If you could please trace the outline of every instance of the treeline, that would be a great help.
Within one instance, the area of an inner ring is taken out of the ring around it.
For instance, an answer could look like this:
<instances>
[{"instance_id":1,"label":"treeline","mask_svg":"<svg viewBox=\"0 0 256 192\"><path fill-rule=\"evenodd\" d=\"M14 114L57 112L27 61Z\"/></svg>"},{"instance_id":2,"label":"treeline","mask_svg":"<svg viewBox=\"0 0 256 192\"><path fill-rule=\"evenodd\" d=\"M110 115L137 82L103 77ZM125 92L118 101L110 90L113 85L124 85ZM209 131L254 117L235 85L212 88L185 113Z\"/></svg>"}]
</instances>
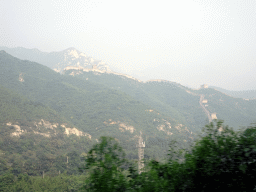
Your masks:
<instances>
[{"instance_id":1,"label":"treeline","mask_svg":"<svg viewBox=\"0 0 256 192\"><path fill-rule=\"evenodd\" d=\"M60 174L59 176L53 177L45 176L44 178L40 177L31 177L26 174L21 174L17 177L12 174L13 173L8 172L3 175L0 176L0 191L13 192L21 191L24 192L54 191L59 192L70 191L78 191L83 185L86 178L84 175L74 175Z\"/></svg>"},{"instance_id":2,"label":"treeline","mask_svg":"<svg viewBox=\"0 0 256 192\"><path fill-rule=\"evenodd\" d=\"M256 190L254 179L256 171L256 127L249 127L245 130L236 132L231 128L224 126L222 121L214 121L216 122L205 126L204 132L201 136L190 149L179 149L173 145L171 145L168 162L163 163L153 160L150 161L141 174L132 166L128 165L123 153L117 142L110 138L103 137L100 144L94 146L88 154L86 161L86 165L85 169L89 171L89 176L83 188L87 191L138 191L142 192L176 191L215 191L219 190L230 191L251 191Z\"/></svg>"},{"instance_id":3,"label":"treeline","mask_svg":"<svg viewBox=\"0 0 256 192\"><path fill-rule=\"evenodd\" d=\"M188 149L182 149L173 142L170 145L170 149L167 161L163 163L153 160L148 162L140 175L136 168L136 164L126 159L125 153L116 139L109 137L101 137L100 142L92 147L86 156L84 166L79 168L82 173L80 176L68 176L64 174L54 177L48 177L42 178L34 177L30 177L25 174L21 174L15 178L12 173L7 172L0 177L0 191L103 191L107 192L122 191L137 191L141 192L160 191L210 191L214 190L235 191L256 191L254 179L256 171L256 127L249 127L243 130L235 132L233 129L223 125L223 121L216 121L206 126L202 134L198 140Z\"/></svg>"}]
</instances>

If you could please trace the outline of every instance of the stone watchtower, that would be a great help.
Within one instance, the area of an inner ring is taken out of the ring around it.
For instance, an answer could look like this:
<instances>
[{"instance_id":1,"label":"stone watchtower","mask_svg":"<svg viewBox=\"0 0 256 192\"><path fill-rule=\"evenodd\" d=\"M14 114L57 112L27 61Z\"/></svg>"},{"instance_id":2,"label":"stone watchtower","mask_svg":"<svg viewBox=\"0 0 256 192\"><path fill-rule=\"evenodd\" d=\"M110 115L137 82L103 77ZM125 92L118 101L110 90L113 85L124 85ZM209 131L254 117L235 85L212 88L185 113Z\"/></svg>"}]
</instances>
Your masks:
<instances>
[{"instance_id":1,"label":"stone watchtower","mask_svg":"<svg viewBox=\"0 0 256 192\"><path fill-rule=\"evenodd\" d=\"M216 113L212 113L211 116L212 119L217 119L217 114Z\"/></svg>"}]
</instances>

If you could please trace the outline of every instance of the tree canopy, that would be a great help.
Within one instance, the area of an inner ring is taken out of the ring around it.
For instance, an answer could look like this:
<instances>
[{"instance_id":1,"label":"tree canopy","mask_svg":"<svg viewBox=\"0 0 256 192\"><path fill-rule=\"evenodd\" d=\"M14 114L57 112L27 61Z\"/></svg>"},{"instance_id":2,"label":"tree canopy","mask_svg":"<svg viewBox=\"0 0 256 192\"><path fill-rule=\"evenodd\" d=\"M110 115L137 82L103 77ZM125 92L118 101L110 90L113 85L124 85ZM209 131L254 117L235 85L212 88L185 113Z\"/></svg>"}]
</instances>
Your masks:
<instances>
[{"instance_id":1,"label":"tree canopy","mask_svg":"<svg viewBox=\"0 0 256 192\"><path fill-rule=\"evenodd\" d=\"M174 146L175 141L170 144L169 158L166 162L161 163L153 159L147 163L143 172L139 174L135 164L131 164L126 158L124 151L117 140L111 137L101 137L99 142L93 146L86 156L84 166L80 169L86 173L79 176L69 176L62 174L51 179L48 175L44 178L33 178L25 174L20 174L17 178L10 170L6 171L1 167L1 171L6 173L0 175L0 191L38 191L42 190L51 191L127 191L149 192L170 191L180 192L221 190L232 191L256 191L254 180L256 172L256 127L251 126L239 131L235 131L231 128L223 125L223 121L215 121L206 125L201 136L193 144L189 150L179 149L179 145ZM3 167L6 164L2 161Z\"/></svg>"},{"instance_id":2,"label":"tree canopy","mask_svg":"<svg viewBox=\"0 0 256 192\"><path fill-rule=\"evenodd\" d=\"M129 174L124 174L124 170L120 167L125 163L125 156L118 144L113 138L102 137L101 142L92 148L86 160L86 169L90 169L90 179L86 183L87 189L94 191L186 191L208 191L212 190L245 191L253 191L255 188L254 180L256 171L256 142L255 137L256 131L256 127L249 127L244 130L235 132L233 129L223 125L223 121L217 121L217 120L204 127L204 132L198 140L193 145L190 150L184 151L183 161L179 161L182 156L182 150L171 148L169 160L163 164L151 159L146 168L144 173L138 174L135 169L130 166L128 170Z\"/></svg>"},{"instance_id":3,"label":"tree canopy","mask_svg":"<svg viewBox=\"0 0 256 192\"><path fill-rule=\"evenodd\" d=\"M115 139L110 137L100 137L100 143L93 146L93 147L89 152L86 158L85 163L85 169L89 171L90 175L89 179L87 179L86 183L87 184L83 187L89 191L104 191L108 192L119 191L125 191L126 186L126 182L124 176L122 172L124 167L126 163L125 154L123 150Z\"/></svg>"}]
</instances>

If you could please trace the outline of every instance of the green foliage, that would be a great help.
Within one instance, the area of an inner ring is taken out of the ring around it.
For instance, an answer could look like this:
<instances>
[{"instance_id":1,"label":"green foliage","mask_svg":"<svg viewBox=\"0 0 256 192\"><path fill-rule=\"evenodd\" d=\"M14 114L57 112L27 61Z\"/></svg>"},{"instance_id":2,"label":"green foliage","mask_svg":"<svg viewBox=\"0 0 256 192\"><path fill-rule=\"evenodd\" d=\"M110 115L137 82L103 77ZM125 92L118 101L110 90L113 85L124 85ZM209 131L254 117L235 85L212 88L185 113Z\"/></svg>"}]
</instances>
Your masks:
<instances>
[{"instance_id":1,"label":"green foliage","mask_svg":"<svg viewBox=\"0 0 256 192\"><path fill-rule=\"evenodd\" d=\"M129 95L135 99L156 109L162 113L173 117L174 119L190 128L193 132L197 132L199 128L203 127L208 121L206 114L203 111L199 104L199 94L204 94L206 99L208 100L208 104L207 108L211 113L216 112L218 119L225 119L226 123L238 130L240 126L248 126L250 121L255 123L256 119L254 115L256 107L256 100L247 101L240 98L234 98L210 88L207 89L193 90L173 82L149 82L143 83L121 76L110 74L106 74L96 75L92 72L84 72L77 77L84 79L88 79L88 81L101 84L119 91L121 91ZM70 69L66 74L71 73Z\"/></svg>"},{"instance_id":2,"label":"green foliage","mask_svg":"<svg viewBox=\"0 0 256 192\"><path fill-rule=\"evenodd\" d=\"M83 184L83 180L87 177L83 175L79 176L68 176L64 174L55 177L51 177L47 176L43 178L41 177L30 177L26 174L21 174L16 177L12 174L11 173L7 173L1 176L0 177L0 191L7 192L15 192L19 191L30 192L51 191L62 192L70 192L81 191L81 188Z\"/></svg>"},{"instance_id":3,"label":"green foliage","mask_svg":"<svg viewBox=\"0 0 256 192\"><path fill-rule=\"evenodd\" d=\"M205 126L204 132L201 136L189 150L185 151L174 146L175 142L171 143L170 155L168 162L162 163L152 160L148 163L144 171L139 175L135 169L131 167L128 170L129 174L125 176L126 184L126 191L179 191L208 191L212 190L243 191L252 191L255 189L254 178L256 171L256 141L255 137L256 131L256 127L252 127L236 132L233 129L223 125L223 121L216 121ZM97 174L93 173L89 173L93 179L92 183L96 181L99 183L98 188L95 187L96 191L102 191L103 189L99 187L107 184L113 182L118 186L122 186L123 182L116 180L112 180L110 175L112 174L111 169L105 169L106 172L100 171L104 169L104 162L99 159L96 162L95 155L90 166L94 165L94 170L98 170ZM96 151L100 151L100 147L95 147ZM105 157L102 154L98 157ZM182 162L180 158L184 158ZM113 190L110 186L109 189Z\"/></svg>"},{"instance_id":4,"label":"green foliage","mask_svg":"<svg viewBox=\"0 0 256 192\"><path fill-rule=\"evenodd\" d=\"M255 137L256 131L256 127L252 127L236 132L227 126L223 126L223 121L216 121L206 125L203 133L190 149L185 150L180 148L175 141L171 142L168 161L161 163L151 159L141 174L126 160L124 151L116 140L110 137L101 137L100 142L94 145L88 153L85 159L85 165L81 170L86 172L86 175L76 176L69 176L62 174L56 177L51 177L47 176L43 179L38 177L30 177L26 174L13 175L10 171L0 176L1 183L0 188L1 191L77 191L81 190L92 191L133 191L144 192L173 191L209 191L213 190L240 191L251 191L255 190L254 176L256 172L256 141ZM73 152L68 154L75 158L78 154Z\"/></svg>"},{"instance_id":5,"label":"green foliage","mask_svg":"<svg viewBox=\"0 0 256 192\"><path fill-rule=\"evenodd\" d=\"M237 98L231 97L216 90L210 88L206 89L202 89L198 91L196 91L197 93L204 94L206 99L208 100L208 105L207 109L212 113L213 112L217 113L218 120L219 119L225 120L225 123L234 128L234 130L239 130L242 126L245 127L249 126L251 122L256 122L255 114L256 104L256 100L250 100L248 101L241 98Z\"/></svg>"},{"instance_id":6,"label":"green foliage","mask_svg":"<svg viewBox=\"0 0 256 192\"><path fill-rule=\"evenodd\" d=\"M145 86L142 90L141 84L135 84L136 90L131 91L137 96L134 97L128 94L129 90L116 90L110 87L97 82L89 81L83 78L74 77L69 75L61 75L39 64L32 62L15 58L5 53L1 53L0 58L0 66L1 70L0 81L0 122L3 122L3 129L8 128L8 131L2 129L7 135L16 130L12 127L8 127L4 126L7 122L16 123L20 125L24 124L23 129L31 134L29 138L33 137L34 128L34 122L41 119L49 121L52 123L67 124L67 127L75 127L79 130L92 135L91 145L102 136L110 136L122 141L121 145L127 152L129 159L136 159L137 155L134 151L135 146L134 141L135 137L142 130L144 139L150 144L145 150L145 156L147 159L156 157L162 161L164 156L168 151L168 139L176 139L187 140L187 136L194 137L186 130L184 125L180 131L174 127L179 123L175 118L176 109L171 113L162 112L160 107L159 111L154 109L160 102L163 107L166 103L161 103L159 90L156 85L154 89L154 94L150 95L149 100L157 96L153 105L143 102L146 98L147 92ZM75 138L65 137L65 142L60 139L63 130L59 126L58 135L58 139L54 139L55 143L50 138L43 144L39 144L43 151L59 151L59 146L64 146L67 138L67 143L70 144L69 149L74 148L80 148L79 153L82 153L81 145L74 142ZM33 151L35 148L31 139L19 145L21 141L8 137L8 141L3 138L7 143L15 143L15 147L8 147L8 150L15 153L27 150ZM176 94L175 86L164 94L166 102L170 99L174 100L172 96ZM44 129L41 128L42 133L46 133L55 134L54 130ZM129 127L133 127L135 131L128 130L120 126L121 123ZM161 131L156 128L163 125L165 126L165 131ZM51 155L57 156L52 153L46 155L48 159L52 159ZM31 163L38 157L30 156ZM165 109L173 109L170 105L166 105ZM179 103L188 99L182 97ZM167 124L167 121L172 126L171 130ZM48 167L47 170L57 172ZM20 75L24 81L19 81ZM124 84L129 86L129 81ZM146 86L148 91L151 86ZM165 134L167 130L170 134ZM165 90L164 86L160 89ZM118 82L120 80L113 78ZM184 89L180 92L184 93ZM109 124L115 122L117 124ZM14 149L17 145L18 149ZM149 112L150 109L154 111Z\"/></svg>"},{"instance_id":7,"label":"green foliage","mask_svg":"<svg viewBox=\"0 0 256 192\"><path fill-rule=\"evenodd\" d=\"M90 172L90 176L86 183L84 188L90 191L104 191L108 192L121 191L125 191L126 187L126 182L125 178L123 174L123 167L126 163L125 154L124 152L117 142L113 138L109 137L101 137L100 143L95 145L89 152L86 158L85 163L86 161L85 169Z\"/></svg>"},{"instance_id":8,"label":"green foliage","mask_svg":"<svg viewBox=\"0 0 256 192\"><path fill-rule=\"evenodd\" d=\"M171 174L173 177L170 181L175 191L208 191L212 190L245 191L252 191L255 186L253 181L256 167L254 151L255 141L255 137L250 133L254 132L256 128L251 128L243 133L242 131L238 132L234 132L230 127L224 126L222 121L216 121L215 123L211 123L205 127L205 133L200 140L198 140L192 150L192 154L186 153L184 163L174 164L176 166L171 166ZM219 131L221 127L223 130Z\"/></svg>"},{"instance_id":9,"label":"green foliage","mask_svg":"<svg viewBox=\"0 0 256 192\"><path fill-rule=\"evenodd\" d=\"M11 168L12 168L11 172L16 176L22 173L26 173L30 176L41 176L44 170L45 175L56 176L60 173L64 173L66 171L68 175L79 174L78 167L83 163L82 153L87 152L92 145L90 140L85 137L69 136L69 137L62 134L58 134L51 136L51 138L40 136L42 135L36 135L33 133L27 133L18 137L14 137L9 134L13 131L9 126L0 126L0 137L1 141L0 150L0 175L3 174ZM68 163L66 162L68 157Z\"/></svg>"},{"instance_id":10,"label":"green foliage","mask_svg":"<svg viewBox=\"0 0 256 192\"><path fill-rule=\"evenodd\" d=\"M5 174L0 177L0 191L8 191L9 188L13 185L14 181L14 175L12 174L13 173L7 172Z\"/></svg>"},{"instance_id":11,"label":"green foliage","mask_svg":"<svg viewBox=\"0 0 256 192\"><path fill-rule=\"evenodd\" d=\"M176 83L172 82L148 82L144 83L140 82L121 76L110 74L106 74L96 75L92 72L85 72L77 77L83 79L88 79L88 81L104 85L107 87L123 92L135 99L159 111L167 116L171 116L172 118L185 125L192 129L196 133L196 128L204 126L205 120L207 118L202 110L199 105L199 96L192 95L186 92L186 88ZM66 71L66 74L70 73L72 71Z\"/></svg>"},{"instance_id":12,"label":"green foliage","mask_svg":"<svg viewBox=\"0 0 256 192\"><path fill-rule=\"evenodd\" d=\"M64 118L60 118L55 111L44 105L38 102L33 102L20 95L15 92L8 89L0 85L0 122L21 121L19 122L25 123L33 120L46 119L57 122L62 120L63 122Z\"/></svg>"},{"instance_id":13,"label":"green foliage","mask_svg":"<svg viewBox=\"0 0 256 192\"><path fill-rule=\"evenodd\" d=\"M83 181L86 181L84 188L90 191L208 191L212 190L245 191L252 191L255 187L253 183L256 169L256 148L255 141L256 127L250 127L243 131L236 132L219 121L214 122L206 126L204 134L193 144L187 140L192 136L182 129L178 130L175 126L178 121L191 126L195 132L201 125L203 113L198 104L199 97L188 93L186 88L173 83L159 82L140 83L126 78L119 82L121 77L104 75L98 78L90 72L79 78L57 74L49 69L28 61L22 61L7 54L1 54L0 61L0 123L0 191L76 191L84 185ZM237 127L240 122L247 122L255 119L255 101L248 102L236 99L230 99L213 89L194 91L200 94L204 94L209 103L209 110L216 112ZM60 126L53 130L41 127L42 133L49 132L52 136L49 138L34 134L34 122L42 118L59 124L66 123L71 127L76 127L81 130L92 135L93 141L82 137L64 135L63 130ZM121 146L127 151L129 160L138 158L134 142L138 131L142 131L147 143L145 150L145 159L151 159L145 168L144 172L140 174L132 166L128 164ZM7 122L15 123L27 132L17 137L10 136L15 130L15 126L6 126ZM77 168L81 166L82 153L87 153L85 171L85 175L79 173ZM156 129L160 125L167 126L166 122L171 123L172 127L167 128L174 135L169 135L162 131ZM117 122L121 122L134 127L134 132L130 132L120 127ZM88 152L94 141L102 135L114 137L123 142L118 143L112 138L102 136L99 143L94 145L92 149ZM164 162L164 156L167 152L169 140L171 142L168 161ZM19 81L20 74L24 78L24 82ZM93 81L85 81L85 77L89 79ZM174 146L175 140L179 143ZM110 125L111 121L116 123ZM221 103L222 98L225 102Z\"/></svg>"}]
</instances>

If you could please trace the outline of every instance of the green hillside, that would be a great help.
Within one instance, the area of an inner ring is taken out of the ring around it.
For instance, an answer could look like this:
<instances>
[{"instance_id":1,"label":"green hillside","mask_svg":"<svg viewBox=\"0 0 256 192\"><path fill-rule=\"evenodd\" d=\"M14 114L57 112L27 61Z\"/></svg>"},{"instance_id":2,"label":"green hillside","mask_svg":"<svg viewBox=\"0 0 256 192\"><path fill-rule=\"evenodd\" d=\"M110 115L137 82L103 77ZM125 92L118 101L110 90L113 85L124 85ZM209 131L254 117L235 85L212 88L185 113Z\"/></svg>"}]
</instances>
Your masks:
<instances>
[{"instance_id":1,"label":"green hillside","mask_svg":"<svg viewBox=\"0 0 256 192\"><path fill-rule=\"evenodd\" d=\"M39 103L66 120L67 125L62 125L64 126L76 129L92 136L91 141L93 143L102 136L112 136L118 139L126 150L127 154L130 159L137 159L137 155L136 144L140 131L142 131L144 140L146 141L145 157L150 158L158 158L162 159L167 152L170 140L176 139L180 140L182 146L188 145L187 141L193 137L186 127L173 117L159 111L148 105L136 100L127 94L100 84L67 75L61 75L39 64L32 62L15 58L4 52L0 52L0 65L1 71L0 84L6 88L16 92L23 97L35 103ZM46 118L47 122L51 120Z\"/></svg>"},{"instance_id":2,"label":"green hillside","mask_svg":"<svg viewBox=\"0 0 256 192\"><path fill-rule=\"evenodd\" d=\"M116 90L122 91L131 96L135 99L141 102L151 106L165 114L170 116L177 120L188 127L194 132L198 132L203 126L209 122L207 116L199 103L200 95L205 95L205 99L209 101L206 106L209 113L217 113L217 118L225 121L236 130L243 126L248 126L256 121L255 113L256 109L255 100L245 100L231 97L213 89L207 89L193 90L173 82L163 81L158 81L140 82L120 75L92 72L94 71L86 72L79 71L77 77L83 79L87 79L87 81L96 82L115 89ZM64 73L69 74L76 70L68 70ZM225 101L220 103L221 98Z\"/></svg>"},{"instance_id":3,"label":"green hillside","mask_svg":"<svg viewBox=\"0 0 256 192\"><path fill-rule=\"evenodd\" d=\"M48 119L48 120L53 122L53 121L57 122L64 121L64 118L62 118L53 110L39 102L34 102L29 100L6 88L1 85L0 86L0 122L4 123L12 121L12 122L19 121L24 121L22 122L44 119Z\"/></svg>"},{"instance_id":4,"label":"green hillside","mask_svg":"<svg viewBox=\"0 0 256 192\"><path fill-rule=\"evenodd\" d=\"M207 116L202 108L199 104L200 94L203 94L199 91L190 89L176 83L164 81L158 82L154 81L145 83L136 81L132 79L123 76L106 73L75 71L69 70L65 72L69 75L72 71L75 74L81 74L76 76L88 81L103 85L125 93L131 96L132 98L152 107L165 115L177 120L180 123L190 128L194 132L196 132L208 122ZM255 112L254 101L250 100L249 104L245 102L241 103L238 99L236 102L227 102L223 105L216 102L211 102L211 105L207 106L209 113L217 113L218 119L223 119L228 122L233 122L232 125L236 130L241 126L246 126L251 123L255 122L255 118L250 115ZM56 59L58 54L62 58L62 62L64 52L59 52L45 53L35 49L13 48L1 47L8 52L20 58L27 59L43 63L43 64L52 68L58 63ZM253 98L255 94L254 90L236 92L238 91L230 91L214 87L212 87L224 93L233 97L227 97L226 100L232 100L237 97L244 98ZM50 59L48 57L49 63L46 62L45 55L56 55ZM238 101L242 107L237 107L234 106ZM72 66L77 66L77 64L69 64ZM61 69L65 71L64 68Z\"/></svg>"},{"instance_id":5,"label":"green hillside","mask_svg":"<svg viewBox=\"0 0 256 192\"><path fill-rule=\"evenodd\" d=\"M23 173L34 176L41 175L43 171L49 175L57 175L59 171L62 173L66 171L69 174L78 173L77 166L79 166L82 162L80 155L89 149L92 143L89 138L83 137L79 138L75 136L66 136L63 129L59 124L66 123L65 118L60 117L55 111L38 102L33 102L6 88L0 85L0 165L0 175L9 170L16 175ZM69 167L67 170L66 157L71 155ZM51 126L55 124L57 126Z\"/></svg>"},{"instance_id":6,"label":"green hillside","mask_svg":"<svg viewBox=\"0 0 256 192\"><path fill-rule=\"evenodd\" d=\"M236 129L249 126L251 123L255 123L256 122L256 118L255 114L256 110L256 100L245 100L241 98L234 98L220 92L214 89L209 88L207 89L201 89L195 92L200 94L204 94L205 98L208 102L208 110L212 112L217 114L217 118L220 119L225 120L225 122Z\"/></svg>"},{"instance_id":7,"label":"green hillside","mask_svg":"<svg viewBox=\"0 0 256 192\"><path fill-rule=\"evenodd\" d=\"M116 138L125 150L129 160L136 160L138 156L136 146L140 132L142 130L142 137L146 143L145 154L145 159L152 159L163 160L169 148L169 143L173 140L177 140L180 147L188 147L204 125L208 123L207 117L199 103L200 95L204 95L204 99L208 100L206 109L213 113L217 113L217 117L236 129L241 125L247 126L255 120L256 104L254 100L250 101L232 98L213 89L192 90L176 83L164 81L153 81L144 83L119 75L90 72L84 72L79 75L71 76L69 71L62 75L48 68L37 63L18 59L2 51L0 51L0 111L1 119L0 132L2 172L11 168L17 174L27 172L31 175L42 175L42 171L50 175L56 175L65 171L69 174L78 174L77 166L81 165L83 156L87 153L89 148L102 136L111 136ZM69 162L67 165L67 157L69 157Z\"/></svg>"},{"instance_id":8,"label":"green hillside","mask_svg":"<svg viewBox=\"0 0 256 192\"><path fill-rule=\"evenodd\" d=\"M187 92L187 88L184 87L176 83L164 81L160 82L155 81L143 83L129 78L113 74L101 73L91 72L90 72L84 72L76 76L82 79L87 79L87 81L99 83L113 89L121 91L129 95L133 98L156 109L166 115L174 118L174 119L190 128L193 132L197 132L208 122L207 117L199 105L200 95L193 95ZM65 74L69 74L72 73L72 70L67 70Z\"/></svg>"}]
</instances>

